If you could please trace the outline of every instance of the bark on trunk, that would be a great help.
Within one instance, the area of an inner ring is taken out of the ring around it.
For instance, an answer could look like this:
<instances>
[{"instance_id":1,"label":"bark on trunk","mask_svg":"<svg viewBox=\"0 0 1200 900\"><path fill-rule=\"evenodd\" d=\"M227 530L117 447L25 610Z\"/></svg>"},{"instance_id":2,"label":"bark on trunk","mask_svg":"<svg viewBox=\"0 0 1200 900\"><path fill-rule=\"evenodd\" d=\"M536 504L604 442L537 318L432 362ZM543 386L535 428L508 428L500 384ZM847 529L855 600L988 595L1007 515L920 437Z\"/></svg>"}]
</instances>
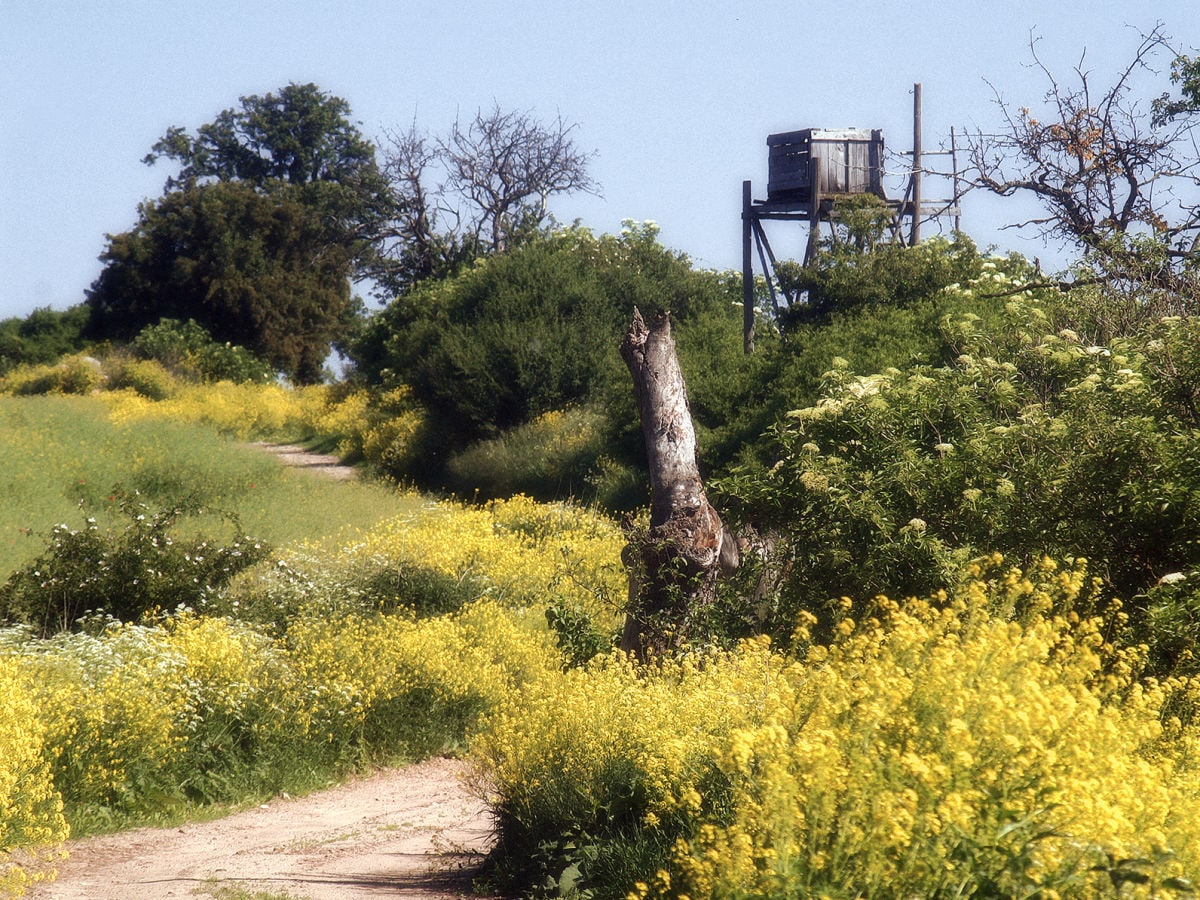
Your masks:
<instances>
[{"instance_id":1,"label":"bark on trunk","mask_svg":"<svg viewBox=\"0 0 1200 900\"><path fill-rule=\"evenodd\" d=\"M684 380L678 364L668 312L657 313L648 329L637 309L620 351L632 375L647 452L652 494L649 532L632 532L624 557L630 572L630 597L621 648L643 658L674 649L694 636L695 615L714 600L716 579L722 570L729 571L738 566L737 546L706 497L697 462L696 437L688 405Z\"/></svg>"}]
</instances>

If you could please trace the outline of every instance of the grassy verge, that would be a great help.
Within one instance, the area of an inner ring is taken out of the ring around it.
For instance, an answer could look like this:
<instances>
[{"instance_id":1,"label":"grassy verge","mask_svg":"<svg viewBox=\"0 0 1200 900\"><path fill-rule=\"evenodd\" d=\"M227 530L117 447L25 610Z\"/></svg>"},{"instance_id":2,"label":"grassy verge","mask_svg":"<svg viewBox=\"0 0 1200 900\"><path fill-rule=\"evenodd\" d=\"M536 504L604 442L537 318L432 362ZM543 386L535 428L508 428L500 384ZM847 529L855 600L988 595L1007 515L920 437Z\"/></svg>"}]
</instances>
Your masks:
<instances>
[{"instance_id":1,"label":"grassy verge","mask_svg":"<svg viewBox=\"0 0 1200 900\"><path fill-rule=\"evenodd\" d=\"M235 514L246 532L277 547L327 539L351 529L366 529L382 519L414 508L421 501L382 483L358 482L331 484L308 473L286 470L267 454L222 435L209 425L145 419L114 423L107 406L89 397L51 395L0 399L0 579L38 554L44 545L46 532L57 522L78 528L88 515L105 523L113 512L117 488L140 494L150 505L167 506L191 498L205 506Z\"/></svg>"}]
</instances>

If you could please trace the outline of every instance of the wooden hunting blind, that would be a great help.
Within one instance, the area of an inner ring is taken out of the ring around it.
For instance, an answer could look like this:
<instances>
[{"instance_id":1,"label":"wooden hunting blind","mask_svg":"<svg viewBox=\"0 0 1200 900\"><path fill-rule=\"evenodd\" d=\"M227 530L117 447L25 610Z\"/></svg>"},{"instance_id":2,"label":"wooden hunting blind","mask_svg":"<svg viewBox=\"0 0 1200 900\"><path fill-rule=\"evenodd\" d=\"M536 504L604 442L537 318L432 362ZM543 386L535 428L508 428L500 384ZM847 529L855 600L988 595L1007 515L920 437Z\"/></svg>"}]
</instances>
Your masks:
<instances>
[{"instance_id":1,"label":"wooden hunting blind","mask_svg":"<svg viewBox=\"0 0 1200 900\"><path fill-rule=\"evenodd\" d=\"M769 162L767 198L774 201L797 200L804 203L813 199L813 175L817 173L817 196L860 194L868 193L883 197L882 170L884 143L882 131L855 128L839 129L811 128L768 136Z\"/></svg>"},{"instance_id":2,"label":"wooden hunting blind","mask_svg":"<svg viewBox=\"0 0 1200 900\"><path fill-rule=\"evenodd\" d=\"M962 194L954 128L950 132L950 150L927 152L922 147L921 84L913 89L913 150L895 156L911 156L906 187L901 199L888 198L884 185L884 137L881 129L848 128L834 129L810 128L768 135L768 179L766 199L753 199L750 180L742 183L743 311L744 351L753 351L755 312L754 255L758 256L775 311L807 300L802 291L786 292L778 276L777 260L764 228L764 221L787 221L808 223L808 236L803 258L807 266L821 249L820 229L822 221L829 223L832 242L838 242L839 203L844 211L850 197L869 195L877 196L888 214L890 239L914 246L920 242L921 221L952 216L956 232L960 226L959 200ZM936 176L949 180L954 188L952 198L933 200L923 194L922 175ZM924 159L930 156L950 156L951 172L926 171ZM903 235L903 221L909 221L908 236Z\"/></svg>"}]
</instances>

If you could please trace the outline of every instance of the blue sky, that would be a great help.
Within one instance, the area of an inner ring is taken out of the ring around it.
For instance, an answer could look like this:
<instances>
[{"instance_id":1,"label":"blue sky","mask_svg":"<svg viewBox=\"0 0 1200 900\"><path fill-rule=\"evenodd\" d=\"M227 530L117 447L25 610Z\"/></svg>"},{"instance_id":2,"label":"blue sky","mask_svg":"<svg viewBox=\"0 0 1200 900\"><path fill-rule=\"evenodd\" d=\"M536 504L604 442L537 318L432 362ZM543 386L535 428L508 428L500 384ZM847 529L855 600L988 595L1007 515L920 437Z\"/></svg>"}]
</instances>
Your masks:
<instances>
[{"instance_id":1,"label":"blue sky","mask_svg":"<svg viewBox=\"0 0 1200 900\"><path fill-rule=\"evenodd\" d=\"M1039 54L1055 71L1067 73L1086 48L1085 66L1102 85L1129 59L1142 33L1161 21L1184 51L1200 46L1200 5L1195 0L1008 2L656 2L649 0L568 3L468 0L348 0L332 1L0 0L0 318L79 303L98 272L106 235L132 227L138 202L158 196L170 170L139 161L171 124L194 129L245 96L310 81L347 100L367 137L411 124L435 133L491 104L578 123L577 143L598 153L592 168L604 196L560 198L551 207L562 222L578 219L597 231L618 231L624 218L657 220L663 241L710 268L740 267L740 184L748 177L765 193L768 133L811 127L882 127L890 150L911 148L912 84L923 83L924 146L934 149L955 127L990 130L998 123L990 81L1014 104L1035 106L1047 86L1028 66L1030 29L1040 35ZM980 243L1064 263L1066 255L999 227L1031 211L1019 202L971 195L964 204L964 229ZM801 235L776 229L771 238L782 255L800 252ZM1148 98L1169 88L1165 74L1144 82Z\"/></svg>"}]
</instances>

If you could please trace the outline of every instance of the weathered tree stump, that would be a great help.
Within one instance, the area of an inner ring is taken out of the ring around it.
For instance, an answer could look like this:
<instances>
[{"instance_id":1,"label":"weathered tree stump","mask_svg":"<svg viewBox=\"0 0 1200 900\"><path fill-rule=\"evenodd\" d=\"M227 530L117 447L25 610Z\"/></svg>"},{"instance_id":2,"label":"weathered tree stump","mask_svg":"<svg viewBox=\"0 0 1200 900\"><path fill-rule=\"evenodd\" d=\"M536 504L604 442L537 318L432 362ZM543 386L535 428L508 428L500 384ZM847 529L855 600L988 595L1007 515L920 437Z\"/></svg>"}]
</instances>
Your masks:
<instances>
[{"instance_id":1,"label":"weathered tree stump","mask_svg":"<svg viewBox=\"0 0 1200 900\"><path fill-rule=\"evenodd\" d=\"M667 312L658 312L648 328L635 308L632 323L619 349L632 375L647 452L652 495L649 531L632 530L623 557L630 574L629 601L621 648L644 659L679 647L693 637L697 615L715 599L717 576L738 567L737 545L708 501L699 472L696 438Z\"/></svg>"}]
</instances>

